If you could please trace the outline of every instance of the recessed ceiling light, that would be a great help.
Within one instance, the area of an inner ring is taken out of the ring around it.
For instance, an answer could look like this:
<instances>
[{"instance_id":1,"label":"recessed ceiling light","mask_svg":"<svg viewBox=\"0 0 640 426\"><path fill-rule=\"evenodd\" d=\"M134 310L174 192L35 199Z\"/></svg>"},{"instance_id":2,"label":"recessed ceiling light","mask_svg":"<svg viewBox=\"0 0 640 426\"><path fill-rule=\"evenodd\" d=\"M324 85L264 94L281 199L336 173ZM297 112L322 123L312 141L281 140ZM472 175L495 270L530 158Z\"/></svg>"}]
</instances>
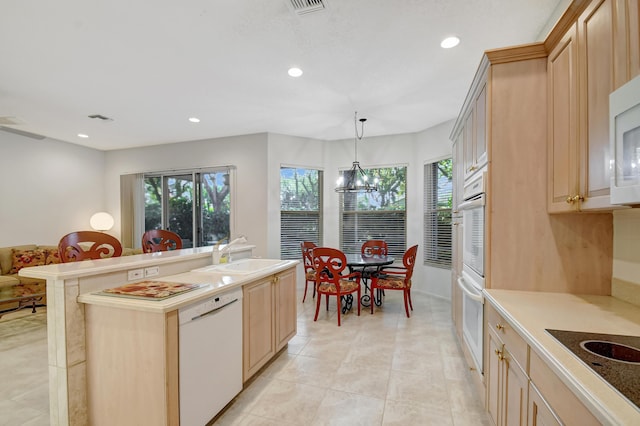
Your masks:
<instances>
[{"instance_id":1,"label":"recessed ceiling light","mask_svg":"<svg viewBox=\"0 0 640 426\"><path fill-rule=\"evenodd\" d=\"M87 134L79 133L77 136L81 138L88 138L89 136Z\"/></svg>"},{"instance_id":2,"label":"recessed ceiling light","mask_svg":"<svg viewBox=\"0 0 640 426\"><path fill-rule=\"evenodd\" d=\"M458 37L452 36L444 39L441 43L441 47L446 49L451 48L456 46L460 43L460 39Z\"/></svg>"},{"instance_id":3,"label":"recessed ceiling light","mask_svg":"<svg viewBox=\"0 0 640 426\"><path fill-rule=\"evenodd\" d=\"M195 117L190 117L188 120L193 123L199 123L200 121L201 120Z\"/></svg>"},{"instance_id":4,"label":"recessed ceiling light","mask_svg":"<svg viewBox=\"0 0 640 426\"><path fill-rule=\"evenodd\" d=\"M303 73L303 72L300 68L294 67L293 67L288 70L288 72L289 76L294 77L300 77Z\"/></svg>"}]
</instances>

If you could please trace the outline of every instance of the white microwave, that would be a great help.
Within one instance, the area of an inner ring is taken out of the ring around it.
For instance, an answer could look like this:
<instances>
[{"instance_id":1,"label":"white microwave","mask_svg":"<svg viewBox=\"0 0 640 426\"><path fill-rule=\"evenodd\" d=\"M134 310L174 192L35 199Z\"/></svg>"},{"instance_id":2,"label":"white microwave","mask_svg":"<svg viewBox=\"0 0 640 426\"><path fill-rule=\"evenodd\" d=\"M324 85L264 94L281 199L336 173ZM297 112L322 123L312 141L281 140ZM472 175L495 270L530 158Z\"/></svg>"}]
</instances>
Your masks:
<instances>
[{"instance_id":1,"label":"white microwave","mask_svg":"<svg viewBox=\"0 0 640 426\"><path fill-rule=\"evenodd\" d=\"M610 146L612 157L612 167L610 191L611 204L640 204L640 75L611 93L610 98Z\"/></svg>"}]
</instances>

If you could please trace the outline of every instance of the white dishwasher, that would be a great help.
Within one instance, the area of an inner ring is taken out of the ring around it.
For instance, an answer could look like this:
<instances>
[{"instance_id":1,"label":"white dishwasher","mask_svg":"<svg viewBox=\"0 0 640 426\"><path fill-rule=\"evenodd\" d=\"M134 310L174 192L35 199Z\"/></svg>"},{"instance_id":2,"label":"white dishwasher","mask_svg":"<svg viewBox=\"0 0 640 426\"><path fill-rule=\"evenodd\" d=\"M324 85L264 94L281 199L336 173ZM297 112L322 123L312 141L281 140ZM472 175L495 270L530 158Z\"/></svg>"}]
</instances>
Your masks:
<instances>
[{"instance_id":1,"label":"white dishwasher","mask_svg":"<svg viewBox=\"0 0 640 426\"><path fill-rule=\"evenodd\" d=\"M188 306L179 310L179 372L180 426L204 426L242 390L242 289L238 288Z\"/></svg>"}]
</instances>

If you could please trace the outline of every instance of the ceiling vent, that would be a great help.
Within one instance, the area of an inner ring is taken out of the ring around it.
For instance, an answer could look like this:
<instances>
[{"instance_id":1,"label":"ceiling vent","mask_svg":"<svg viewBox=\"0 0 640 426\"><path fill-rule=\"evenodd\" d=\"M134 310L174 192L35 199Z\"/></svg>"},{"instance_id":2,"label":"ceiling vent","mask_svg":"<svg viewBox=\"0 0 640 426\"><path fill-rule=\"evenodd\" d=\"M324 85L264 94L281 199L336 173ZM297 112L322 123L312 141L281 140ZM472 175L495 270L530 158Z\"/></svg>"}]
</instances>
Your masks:
<instances>
[{"instance_id":1,"label":"ceiling vent","mask_svg":"<svg viewBox=\"0 0 640 426\"><path fill-rule=\"evenodd\" d=\"M291 5L294 11L298 15L305 15L314 12L318 12L324 10L326 7L326 0L290 0Z\"/></svg>"},{"instance_id":2,"label":"ceiling vent","mask_svg":"<svg viewBox=\"0 0 640 426\"><path fill-rule=\"evenodd\" d=\"M100 114L95 114L87 116L92 119L98 119L102 121L113 121L113 119L102 115Z\"/></svg>"}]
</instances>

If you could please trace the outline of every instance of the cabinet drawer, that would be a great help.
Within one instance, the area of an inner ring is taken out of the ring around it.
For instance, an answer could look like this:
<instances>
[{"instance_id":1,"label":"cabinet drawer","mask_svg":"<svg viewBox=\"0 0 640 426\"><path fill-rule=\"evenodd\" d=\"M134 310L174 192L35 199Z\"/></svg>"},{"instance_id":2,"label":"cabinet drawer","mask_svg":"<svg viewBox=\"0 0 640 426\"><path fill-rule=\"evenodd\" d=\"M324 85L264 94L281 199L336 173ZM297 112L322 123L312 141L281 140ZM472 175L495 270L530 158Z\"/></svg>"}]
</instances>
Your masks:
<instances>
[{"instance_id":1,"label":"cabinet drawer","mask_svg":"<svg viewBox=\"0 0 640 426\"><path fill-rule=\"evenodd\" d=\"M493 306L487 303L485 305L485 309L488 327L493 329L502 341L514 360L518 363L523 371L528 372L528 346L522 338L502 316L497 312Z\"/></svg>"},{"instance_id":2,"label":"cabinet drawer","mask_svg":"<svg viewBox=\"0 0 640 426\"><path fill-rule=\"evenodd\" d=\"M550 404L552 409L564 424L587 425L602 425L580 401L577 397L560 379L532 349L530 356L530 377L531 381L538 390L544 399Z\"/></svg>"}]
</instances>

